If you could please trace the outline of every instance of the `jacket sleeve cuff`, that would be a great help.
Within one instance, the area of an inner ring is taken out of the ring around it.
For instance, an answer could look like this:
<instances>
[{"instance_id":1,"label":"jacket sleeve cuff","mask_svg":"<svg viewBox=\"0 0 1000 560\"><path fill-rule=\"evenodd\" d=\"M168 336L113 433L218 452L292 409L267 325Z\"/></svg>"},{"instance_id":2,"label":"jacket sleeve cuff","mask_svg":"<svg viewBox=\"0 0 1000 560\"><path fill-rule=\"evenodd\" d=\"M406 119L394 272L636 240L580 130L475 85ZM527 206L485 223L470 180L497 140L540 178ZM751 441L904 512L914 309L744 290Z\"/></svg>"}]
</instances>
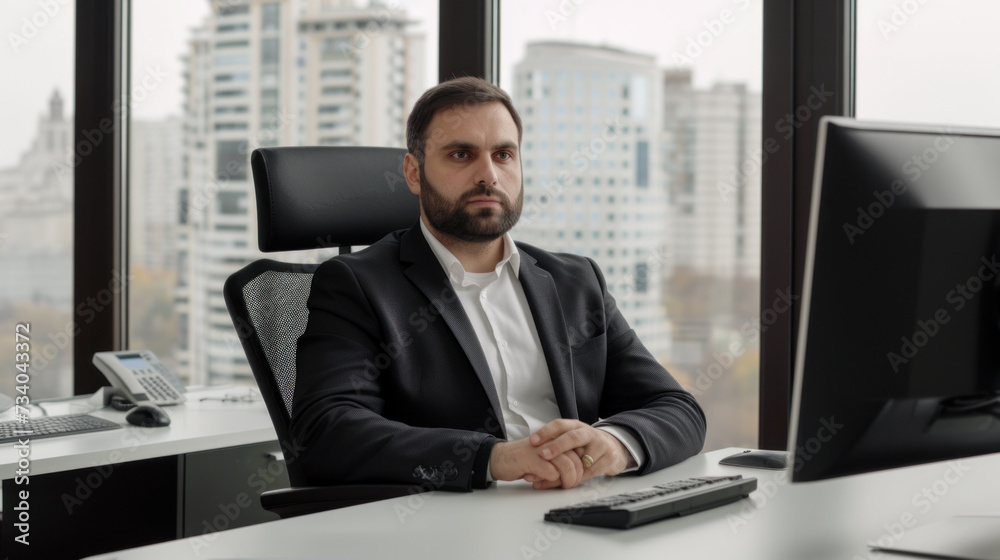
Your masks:
<instances>
[{"instance_id":1,"label":"jacket sleeve cuff","mask_svg":"<svg viewBox=\"0 0 1000 560\"><path fill-rule=\"evenodd\" d=\"M497 442L497 438L490 436L482 440L474 459L471 475L471 484L473 489L483 489L488 487L491 483L489 476L489 461L492 449Z\"/></svg>"}]
</instances>

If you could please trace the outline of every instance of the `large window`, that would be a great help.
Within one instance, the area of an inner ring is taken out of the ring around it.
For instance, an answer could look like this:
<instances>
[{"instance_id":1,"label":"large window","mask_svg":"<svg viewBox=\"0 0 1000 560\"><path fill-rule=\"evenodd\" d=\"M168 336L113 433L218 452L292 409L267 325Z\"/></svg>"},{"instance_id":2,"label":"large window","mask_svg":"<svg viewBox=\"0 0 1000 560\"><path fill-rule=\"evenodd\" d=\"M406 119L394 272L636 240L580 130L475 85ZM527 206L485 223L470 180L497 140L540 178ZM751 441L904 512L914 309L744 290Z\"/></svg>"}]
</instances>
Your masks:
<instances>
[{"instance_id":1,"label":"large window","mask_svg":"<svg viewBox=\"0 0 1000 560\"><path fill-rule=\"evenodd\" d=\"M129 347L151 349L190 384L253 383L249 367L221 296L224 280L238 268L262 256L256 249L256 215L248 159L253 148L284 145L353 145L404 146L405 119L417 96L433 83L436 71L437 1L421 0L370 3L225 0L186 0L182 9L174 3L140 0L132 2L132 82L156 71L156 89L132 107L129 165L130 221L130 266ZM277 254L279 260L318 260L330 254Z\"/></svg>"},{"instance_id":2,"label":"large window","mask_svg":"<svg viewBox=\"0 0 1000 560\"><path fill-rule=\"evenodd\" d=\"M0 350L0 362L6 373L0 377L0 393L15 394L15 367L30 374L29 396L34 399L72 394L72 352L78 323L87 316L74 314L72 305L74 169L79 158L87 157L91 145L74 146L74 54L75 2L5 2L0 5L0 21L4 21L4 43L0 51L0 67L4 70L3 101L0 112L5 134L0 135L0 326L5 334ZM95 298L93 307L83 309L87 313L102 313L103 305ZM107 131L89 131L94 142L100 142ZM18 325L28 325L17 331L28 338L14 336Z\"/></svg>"},{"instance_id":3,"label":"large window","mask_svg":"<svg viewBox=\"0 0 1000 560\"><path fill-rule=\"evenodd\" d=\"M524 147L533 154L527 176L536 233L548 236L542 246L597 255L632 323L686 386L700 391L714 427L739 426L737 435L710 431L709 446L754 443L754 384L761 381L760 442L775 449L785 443L797 304L775 317L772 301L799 294L816 115L851 113L849 24L855 3L766 0L695 2L534 2L503 0L502 85L512 92L532 128ZM292 142L336 145L358 141L392 144L401 116L383 108L372 128L358 120L372 116L367 96L332 93L359 78L357 65L340 57L324 58L339 41L363 61L375 51L393 53L393 67L408 71L364 76L388 76L410 97L437 80L436 63L444 75L492 72L488 12L495 3L483 0L386 0L379 5L407 16L360 25L325 17L303 19L301 10L369 2L222 1L188 0L167 4L138 0L131 3L132 86L148 84L146 100L131 99L129 244L131 265L129 346L151 346L192 383L247 378L236 362L234 340L210 335L228 324L216 287L228 273L254 255L253 204L245 179L219 184L216 149L231 141L263 146ZM858 113L859 117L962 123L968 118L934 111L976 107L976 124L993 124L991 47L968 43L989 33L971 31L995 9L987 2L928 3L863 0L858 7ZM53 32L66 15L37 15L36 6L21 2L4 21L38 22L24 52L5 51L3 65L17 78L19 101L5 105L7 119L24 119L52 90L33 92L42 76L66 75L67 85L58 89L71 107L72 32ZM108 321L66 342L54 326L45 336L55 356L75 345L76 379L86 389L102 381L89 365L89 353L118 344L117 322ZM99 86L114 79L85 80L115 66L111 50L80 58L78 100L100 101L75 117L100 121L99 106L112 106L115 96ZM181 129L177 184L161 191L139 175L163 162L140 162L136 153L166 153L145 148ZM104 200L113 183L101 174L118 164L107 153L82 160L79 202L101 190L100 208L115 206ZM107 257L96 267L78 267L72 272L85 297L106 287L115 245L104 240L93 252ZM114 10L104 10L80 29L80 50L116 33ZM785 126L818 86L836 94L806 120ZM760 134L778 143L754 152L753 96L764 97ZM170 243L177 262L169 272L158 275L151 262ZM763 307L757 308L750 262L759 249ZM596 69L608 82L597 84L589 62L608 54L623 67ZM26 54L58 36L67 44L36 61ZM35 123L19 121L5 143L35 136ZM116 217L89 222L90 209L82 206L76 222L112 230ZM7 258L12 232L6 220L0 226L0 255ZM384 43L393 22L406 23L405 38ZM759 188L765 194L760 216L745 210ZM560 47L565 60L585 63L548 68ZM12 166L9 147L0 175L7 186ZM423 42L423 60L410 60L407 53ZM746 129L744 146L731 146L740 127ZM142 302L143 279L156 305ZM98 158L104 167L94 173L82 169ZM447 33L437 34L438 3ZM418 88L407 90L415 74L426 76ZM753 347L760 338L760 377ZM552 183L569 171L571 185ZM378 131L379 137L359 136L358 129ZM104 307L95 323L112 316ZM438 39L449 46L438 57ZM664 234L670 242L648 243Z\"/></svg>"},{"instance_id":4,"label":"large window","mask_svg":"<svg viewBox=\"0 0 1000 560\"><path fill-rule=\"evenodd\" d=\"M590 256L600 265L620 309L652 353L699 399L710 420L707 448L757 444L761 188L759 158L761 127L762 12L760 3L725 0L698 3L631 0L611 3L502 1L501 86L511 93L524 121L525 211L514 237L548 249Z\"/></svg>"},{"instance_id":5,"label":"large window","mask_svg":"<svg viewBox=\"0 0 1000 560\"><path fill-rule=\"evenodd\" d=\"M932 124L1000 127L1000 47L994 29L1000 13L1000 4L990 0L961 0L944 3L884 0L858 1L856 114L859 118Z\"/></svg>"}]
</instances>

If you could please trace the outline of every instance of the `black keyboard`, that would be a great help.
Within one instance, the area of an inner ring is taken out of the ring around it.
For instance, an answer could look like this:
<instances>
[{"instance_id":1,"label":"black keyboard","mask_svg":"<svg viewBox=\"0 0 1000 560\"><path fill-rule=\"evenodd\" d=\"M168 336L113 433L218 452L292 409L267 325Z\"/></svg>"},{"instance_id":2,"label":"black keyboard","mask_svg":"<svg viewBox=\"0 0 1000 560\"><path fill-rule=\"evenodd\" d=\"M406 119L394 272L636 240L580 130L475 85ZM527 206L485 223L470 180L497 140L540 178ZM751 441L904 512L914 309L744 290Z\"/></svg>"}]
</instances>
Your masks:
<instances>
[{"instance_id":1,"label":"black keyboard","mask_svg":"<svg viewBox=\"0 0 1000 560\"><path fill-rule=\"evenodd\" d=\"M667 518L691 514L734 502L746 497L758 487L756 478L743 478L741 474L731 476L697 477L675 481L638 490L604 497L550 510L543 518L548 521L612 528L625 529Z\"/></svg>"},{"instance_id":2,"label":"black keyboard","mask_svg":"<svg viewBox=\"0 0 1000 560\"><path fill-rule=\"evenodd\" d=\"M34 418L23 422L16 420L12 421L0 422L0 444L27 439L36 439L81 433L101 431L121 428L121 424L86 414L66 415Z\"/></svg>"}]
</instances>

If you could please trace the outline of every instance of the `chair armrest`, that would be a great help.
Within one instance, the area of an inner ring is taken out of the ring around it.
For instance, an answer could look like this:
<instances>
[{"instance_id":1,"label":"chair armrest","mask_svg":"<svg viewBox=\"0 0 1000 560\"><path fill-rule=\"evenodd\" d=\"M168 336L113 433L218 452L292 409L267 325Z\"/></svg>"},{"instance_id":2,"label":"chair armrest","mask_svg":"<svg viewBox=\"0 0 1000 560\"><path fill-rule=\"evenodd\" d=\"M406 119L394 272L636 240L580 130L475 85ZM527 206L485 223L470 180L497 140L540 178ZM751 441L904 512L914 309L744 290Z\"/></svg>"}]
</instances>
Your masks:
<instances>
[{"instance_id":1,"label":"chair armrest","mask_svg":"<svg viewBox=\"0 0 1000 560\"><path fill-rule=\"evenodd\" d=\"M425 492L427 488L417 485L374 484L368 485L355 485L299 487L272 490L261 493L260 503L264 509L277 514L282 518L288 518L306 514L329 510Z\"/></svg>"}]
</instances>

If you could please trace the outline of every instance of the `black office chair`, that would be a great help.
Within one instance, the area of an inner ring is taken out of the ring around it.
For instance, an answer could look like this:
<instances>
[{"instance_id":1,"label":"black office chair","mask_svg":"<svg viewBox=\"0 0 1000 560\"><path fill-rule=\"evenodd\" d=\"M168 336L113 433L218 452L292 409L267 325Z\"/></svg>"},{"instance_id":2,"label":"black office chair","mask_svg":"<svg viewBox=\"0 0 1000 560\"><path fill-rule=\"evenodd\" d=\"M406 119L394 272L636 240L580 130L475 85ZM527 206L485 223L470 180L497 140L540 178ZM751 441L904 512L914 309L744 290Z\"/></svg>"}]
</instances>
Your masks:
<instances>
[{"instance_id":1,"label":"black office chair","mask_svg":"<svg viewBox=\"0 0 1000 560\"><path fill-rule=\"evenodd\" d=\"M257 203L258 245L263 252L288 251L338 247L341 254L350 252L352 246L370 245L392 231L413 226L419 214L418 198L408 190L402 172L403 149L348 147L286 147L255 150L250 156ZM411 494L424 490L417 485L351 485L320 487L303 486L304 481L295 460L296 447L288 432L296 377L297 338L304 332L308 317L307 303L313 274L318 265L260 259L232 274L224 285L224 298L285 455L291 488L264 492L261 496L262 506L283 518Z\"/></svg>"}]
</instances>

